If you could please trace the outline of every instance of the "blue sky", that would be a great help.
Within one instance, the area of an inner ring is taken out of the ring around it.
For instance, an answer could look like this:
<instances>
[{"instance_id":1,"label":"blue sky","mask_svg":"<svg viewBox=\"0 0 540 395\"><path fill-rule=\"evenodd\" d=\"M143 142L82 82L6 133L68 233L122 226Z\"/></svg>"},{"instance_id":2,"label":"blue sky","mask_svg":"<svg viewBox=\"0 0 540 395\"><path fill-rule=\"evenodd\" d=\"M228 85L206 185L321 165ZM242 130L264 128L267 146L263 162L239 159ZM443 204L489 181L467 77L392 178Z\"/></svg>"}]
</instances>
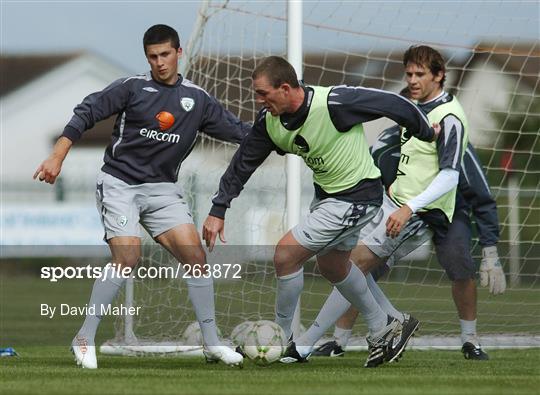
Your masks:
<instances>
[{"instance_id":1,"label":"blue sky","mask_svg":"<svg viewBox=\"0 0 540 395\"><path fill-rule=\"evenodd\" d=\"M100 54L133 72L139 72L147 69L141 42L144 31L155 23L169 24L179 31L182 43L186 43L193 28L200 2L190 1L147 2L143 1L1 1L1 44L3 53L44 53L88 50ZM480 39L515 41L521 39L532 40L540 38L539 15L539 3L535 1L379 1L347 1L343 2L329 1L320 2L304 1L304 16L311 25L303 27L307 50L317 45L328 46L349 46L346 33L336 40L314 25L327 25L332 23L349 31L353 30L360 33L354 41L356 46L362 47L361 39L377 40L368 34L401 38L406 42L425 41L462 46L472 46ZM259 11L276 18L283 17L286 6L282 1L264 2L232 2L228 6L235 8L246 8ZM278 20L267 28L280 30L269 43L271 49L282 50L286 47L282 36L286 23ZM242 27L242 17L231 13L228 18ZM227 48L236 51L234 41Z\"/></svg>"}]
</instances>

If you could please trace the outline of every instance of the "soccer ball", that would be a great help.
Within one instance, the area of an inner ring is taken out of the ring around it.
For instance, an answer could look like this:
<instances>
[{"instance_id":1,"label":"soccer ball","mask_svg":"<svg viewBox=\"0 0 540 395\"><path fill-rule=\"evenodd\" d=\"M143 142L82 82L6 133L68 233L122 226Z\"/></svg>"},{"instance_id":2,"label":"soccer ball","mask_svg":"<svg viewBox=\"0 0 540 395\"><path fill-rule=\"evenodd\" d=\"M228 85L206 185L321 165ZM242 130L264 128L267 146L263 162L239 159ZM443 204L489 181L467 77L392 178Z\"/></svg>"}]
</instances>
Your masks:
<instances>
[{"instance_id":1,"label":"soccer ball","mask_svg":"<svg viewBox=\"0 0 540 395\"><path fill-rule=\"evenodd\" d=\"M232 331L230 336L232 343L236 346L243 348L245 341L246 335L247 333L254 324L254 322L252 321L244 321L236 326Z\"/></svg>"},{"instance_id":2,"label":"soccer ball","mask_svg":"<svg viewBox=\"0 0 540 395\"><path fill-rule=\"evenodd\" d=\"M203 346L203 340L201 331L200 326L198 321L193 321L195 322L190 323L184 331L182 336L182 340L185 345L190 346ZM218 337L221 337L221 333L218 327L217 333L218 331Z\"/></svg>"},{"instance_id":3,"label":"soccer ball","mask_svg":"<svg viewBox=\"0 0 540 395\"><path fill-rule=\"evenodd\" d=\"M252 360L255 364L264 366L270 364L279 360L285 351L287 342L285 333L279 325L273 322L265 320L261 320L254 323L247 331L243 350L247 357Z\"/></svg>"}]
</instances>

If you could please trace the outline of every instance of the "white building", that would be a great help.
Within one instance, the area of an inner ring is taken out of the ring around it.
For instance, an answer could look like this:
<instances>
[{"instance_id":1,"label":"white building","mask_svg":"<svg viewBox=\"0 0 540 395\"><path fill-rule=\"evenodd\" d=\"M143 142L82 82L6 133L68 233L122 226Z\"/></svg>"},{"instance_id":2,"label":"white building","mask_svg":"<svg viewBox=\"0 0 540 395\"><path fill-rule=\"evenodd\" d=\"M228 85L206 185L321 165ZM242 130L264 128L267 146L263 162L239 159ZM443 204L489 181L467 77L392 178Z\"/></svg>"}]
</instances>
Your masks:
<instances>
[{"instance_id":1,"label":"white building","mask_svg":"<svg viewBox=\"0 0 540 395\"><path fill-rule=\"evenodd\" d=\"M28 55L14 56L2 55L1 62L0 116L1 120L0 135L1 148L0 177L0 244L2 248L2 256L87 256L108 253L101 241L103 230L93 200L93 193L89 193L95 184L95 177L102 161L104 141L112 132L113 119L99 123L77 144L73 147L62 171L62 180L68 180L72 185L64 189L62 181L55 186L32 180L32 176L39 165L49 154L55 142L72 115L72 109L89 93L100 90L119 77L126 75L126 71L97 56L87 53L72 53L61 55ZM64 190L68 190L67 203L54 202L66 198ZM90 246L83 252L81 246Z\"/></svg>"},{"instance_id":2,"label":"white building","mask_svg":"<svg viewBox=\"0 0 540 395\"><path fill-rule=\"evenodd\" d=\"M47 196L54 196L52 188L32 181L32 176L38 165L47 157L54 143L71 117L73 108L88 94L102 89L117 78L127 74L127 72L104 59L88 53L73 53L61 55L2 56L2 89L0 93L2 156L0 170L3 202L10 201L32 200L37 195L23 191L44 192L38 193L40 200ZM99 168L103 153L103 137L112 134L112 119L98 124L82 141L73 148L65 164L63 175L69 178L70 172L77 171L76 179L83 179L88 168Z\"/></svg>"}]
</instances>

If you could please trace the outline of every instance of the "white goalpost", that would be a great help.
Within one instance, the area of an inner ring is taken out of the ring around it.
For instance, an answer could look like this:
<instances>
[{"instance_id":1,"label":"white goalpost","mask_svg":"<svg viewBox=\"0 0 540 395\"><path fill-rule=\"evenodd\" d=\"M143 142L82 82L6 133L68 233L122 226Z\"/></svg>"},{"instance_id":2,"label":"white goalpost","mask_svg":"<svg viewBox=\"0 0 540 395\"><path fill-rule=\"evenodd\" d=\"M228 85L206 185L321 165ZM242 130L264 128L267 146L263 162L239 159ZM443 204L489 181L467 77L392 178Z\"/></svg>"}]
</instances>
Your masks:
<instances>
[{"instance_id":1,"label":"white goalpost","mask_svg":"<svg viewBox=\"0 0 540 395\"><path fill-rule=\"evenodd\" d=\"M294 0L288 0L287 17L287 57L289 62L294 68L299 79L302 80L303 76L303 65L302 56L303 52L302 45L302 1ZM298 224L300 217L301 193L301 178L300 180L302 162L301 158L295 155L286 154L287 166L286 170L287 178L287 199L286 203L287 221L287 230L291 229ZM293 334L296 338L300 333L301 319L301 301L300 299L296 307L292 326Z\"/></svg>"},{"instance_id":2,"label":"white goalpost","mask_svg":"<svg viewBox=\"0 0 540 395\"><path fill-rule=\"evenodd\" d=\"M445 89L458 97L468 115L471 128L470 140L477 149L498 206L501 236L498 248L509 282L507 293L495 297L479 287L478 300L478 329L482 345L487 348L540 347L540 84L538 74L540 47L536 39L478 23L478 36L471 37L466 30L452 28L470 16L460 7L410 7L407 3L343 2L301 2L292 0L286 3L202 1L197 22L187 45L181 69L184 75L216 97L244 121L253 120L258 110L251 89L251 72L259 59L271 55L286 56L307 85L359 85L398 92L404 85L401 57L408 45L425 43L442 52L447 62L448 75ZM207 256L210 265L238 264L240 278L215 278L216 318L224 338L228 338L236 325L247 320L274 319L275 281L272 260L272 247L308 208L313 191L310 171L297 157L286 158L273 153L253 176L227 213L226 230L227 244ZM159 278L150 280L130 279L121 298L123 305L142 307L140 315L117 320L115 338L102 345L101 352L134 356L148 352L198 354L201 348L183 336L185 330L195 319L187 295L185 282L180 278ZM417 316L422 323L420 336L411 341L412 348L460 348L458 317L452 299L449 281L428 245L421 253L403 259L381 283L383 289L398 308ZM211 199L236 147L202 137L178 174L199 229L211 206ZM295 326L297 332L311 323L331 289L318 271L313 261L305 266L305 284ZM169 267L178 264L164 250L149 241L144 247L142 266ZM350 349L365 348L365 326L358 319ZM368 141L393 122L383 119L365 125ZM524 15L516 24L539 23L538 15ZM475 235L472 244L474 260L479 264L481 251ZM409 23L420 15L427 23ZM512 172L506 171L507 154L512 164ZM489 7L481 11L489 19Z\"/></svg>"}]
</instances>

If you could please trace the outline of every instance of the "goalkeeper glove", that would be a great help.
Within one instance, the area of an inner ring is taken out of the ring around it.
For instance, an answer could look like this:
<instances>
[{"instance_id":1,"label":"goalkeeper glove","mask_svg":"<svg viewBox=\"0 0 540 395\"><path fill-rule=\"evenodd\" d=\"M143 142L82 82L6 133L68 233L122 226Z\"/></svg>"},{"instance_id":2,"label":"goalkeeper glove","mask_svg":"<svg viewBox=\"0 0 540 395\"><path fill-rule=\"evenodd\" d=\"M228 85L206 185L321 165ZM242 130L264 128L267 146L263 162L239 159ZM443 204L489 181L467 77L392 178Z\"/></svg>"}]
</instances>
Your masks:
<instances>
[{"instance_id":1,"label":"goalkeeper glove","mask_svg":"<svg viewBox=\"0 0 540 395\"><path fill-rule=\"evenodd\" d=\"M480 269L480 283L483 288L489 285L489 292L495 295L504 293L506 288L506 281L504 272L498 256L497 247L495 246L491 246L482 248L482 259Z\"/></svg>"}]
</instances>

